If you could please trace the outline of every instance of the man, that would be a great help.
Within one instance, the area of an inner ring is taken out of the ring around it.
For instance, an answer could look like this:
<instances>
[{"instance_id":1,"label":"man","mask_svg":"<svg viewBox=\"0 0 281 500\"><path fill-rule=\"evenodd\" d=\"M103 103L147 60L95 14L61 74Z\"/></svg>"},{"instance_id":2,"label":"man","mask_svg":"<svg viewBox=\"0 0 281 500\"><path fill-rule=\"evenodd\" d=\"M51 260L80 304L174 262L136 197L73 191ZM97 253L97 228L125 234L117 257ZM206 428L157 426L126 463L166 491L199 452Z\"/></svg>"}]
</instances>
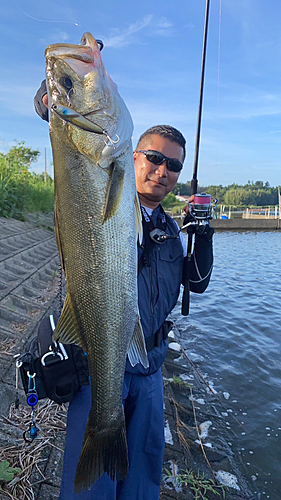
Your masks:
<instances>
[{"instance_id":1,"label":"man","mask_svg":"<svg viewBox=\"0 0 281 500\"><path fill-rule=\"evenodd\" d=\"M184 259L186 253L183 237L178 238L178 225L163 210L160 203L176 184L185 159L185 139L179 131L169 126L157 126L149 129L141 136L134 153L136 184L142 209L144 238L138 249L139 262L138 279L138 296L140 315L148 353L149 367L145 368L139 363L133 368L127 360L124 378L123 395L129 458L129 473L124 481L112 482L105 473L89 491L75 495L73 486L76 468L83 440L85 427L90 407L90 386L84 386L76 394L69 406L63 473L61 487L60 500L158 500L159 496L164 450L164 430L163 385L161 369L168 347L167 335L171 324L165 320L176 304L182 279ZM202 293L209 283L213 259L212 252L212 229L207 227L204 234L196 235L193 256L191 261L190 282L191 291ZM47 105L46 94L42 85L35 98L35 106L39 115L46 119L47 109L42 102L42 95ZM149 233L157 228L170 237L161 244L153 241Z\"/></svg>"}]
</instances>

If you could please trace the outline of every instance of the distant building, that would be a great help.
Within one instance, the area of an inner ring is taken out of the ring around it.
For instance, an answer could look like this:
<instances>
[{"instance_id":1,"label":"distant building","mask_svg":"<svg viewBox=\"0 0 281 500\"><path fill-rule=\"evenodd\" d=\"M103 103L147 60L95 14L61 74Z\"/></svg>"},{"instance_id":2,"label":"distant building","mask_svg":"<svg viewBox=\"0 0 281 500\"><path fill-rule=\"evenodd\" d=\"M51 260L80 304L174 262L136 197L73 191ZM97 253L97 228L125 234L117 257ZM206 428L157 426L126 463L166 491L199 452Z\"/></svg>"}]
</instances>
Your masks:
<instances>
[{"instance_id":1,"label":"distant building","mask_svg":"<svg viewBox=\"0 0 281 500\"><path fill-rule=\"evenodd\" d=\"M184 195L175 195L177 200L180 202L184 203L188 201L189 197L190 196Z\"/></svg>"}]
</instances>

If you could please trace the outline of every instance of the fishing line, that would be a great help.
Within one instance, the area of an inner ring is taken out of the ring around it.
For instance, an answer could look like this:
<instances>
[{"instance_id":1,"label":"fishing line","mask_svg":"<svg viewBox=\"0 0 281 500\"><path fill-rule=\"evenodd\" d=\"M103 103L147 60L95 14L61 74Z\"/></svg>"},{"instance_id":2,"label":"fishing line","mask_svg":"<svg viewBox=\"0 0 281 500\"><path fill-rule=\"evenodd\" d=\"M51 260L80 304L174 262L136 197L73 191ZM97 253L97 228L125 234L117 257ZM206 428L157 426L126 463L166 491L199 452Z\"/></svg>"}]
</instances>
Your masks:
<instances>
[{"instance_id":1,"label":"fishing line","mask_svg":"<svg viewBox=\"0 0 281 500\"><path fill-rule=\"evenodd\" d=\"M19 6L15 0L13 0L14 3L21 12L28 17L34 20L39 22L50 23L60 23L71 24L77 26L81 26L77 23L76 23L68 21L64 21L48 20L39 19L32 16L26 12Z\"/></svg>"},{"instance_id":2,"label":"fishing line","mask_svg":"<svg viewBox=\"0 0 281 500\"><path fill-rule=\"evenodd\" d=\"M218 75L217 88L218 86L217 95L217 135L216 156L216 187L218 184L218 179L219 147L219 126L220 104L220 71L221 49L221 30L222 8L222 0L220 0L219 24L219 29L218 50ZM218 193L216 190L216 197L218 197Z\"/></svg>"}]
</instances>

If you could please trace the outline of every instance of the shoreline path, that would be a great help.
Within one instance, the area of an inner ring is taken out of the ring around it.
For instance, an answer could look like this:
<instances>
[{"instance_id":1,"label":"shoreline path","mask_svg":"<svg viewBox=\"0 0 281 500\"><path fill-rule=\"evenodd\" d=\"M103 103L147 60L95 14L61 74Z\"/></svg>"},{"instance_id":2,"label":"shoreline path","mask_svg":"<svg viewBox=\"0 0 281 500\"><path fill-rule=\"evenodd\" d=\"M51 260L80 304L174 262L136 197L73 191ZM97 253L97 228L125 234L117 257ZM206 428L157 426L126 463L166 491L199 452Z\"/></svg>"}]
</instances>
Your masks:
<instances>
[{"instance_id":1,"label":"shoreline path","mask_svg":"<svg viewBox=\"0 0 281 500\"><path fill-rule=\"evenodd\" d=\"M14 404L16 395L15 382L15 355L24 352L24 347L28 340L35 336L41 319L59 309L59 258L53 228L53 215L30 214L26 222L10 219L0 218L0 366L1 386L0 409L0 463L7 459L10 466L23 468L22 473L16 475L11 483L0 483L0 499L43 500L58 500L63 455L66 415L67 409L65 405L59 406L46 399L39 402L37 410L37 424L43 429L32 443L24 443L23 432L29 429L31 415L20 380L19 387L20 408L16 411ZM196 498L190 487L178 487L173 476L187 469L192 470L195 476L200 472L205 478L214 479L203 453L198 438L194 417L194 410L190 396L190 384L188 380L193 379L192 386L194 398L199 398L204 393L206 398L206 389L194 374L194 370L181 355L181 353L170 348L163 369L165 392L165 426L166 448L163 472L169 469L171 476L162 483L160 500L186 500ZM213 471L228 471L236 478L233 484L237 487L225 490L225 500L249 500L254 499L243 473L243 466L233 454L226 442L218 439L219 445L205 450ZM220 423L219 411L213 411L213 404L211 413L205 415L199 412L197 418L199 424L210 421L214 424ZM207 493L209 499L223 498L222 490L218 489L219 494ZM180 334L175 330L177 338Z\"/></svg>"}]
</instances>

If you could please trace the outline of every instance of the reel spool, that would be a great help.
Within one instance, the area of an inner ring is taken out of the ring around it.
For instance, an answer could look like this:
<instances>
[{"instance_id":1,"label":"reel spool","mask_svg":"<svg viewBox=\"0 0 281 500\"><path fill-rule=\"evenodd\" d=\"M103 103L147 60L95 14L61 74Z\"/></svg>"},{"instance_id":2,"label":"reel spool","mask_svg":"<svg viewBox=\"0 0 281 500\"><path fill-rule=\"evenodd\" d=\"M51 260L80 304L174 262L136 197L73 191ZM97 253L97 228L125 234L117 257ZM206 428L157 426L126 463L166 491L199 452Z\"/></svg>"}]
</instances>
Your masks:
<instances>
[{"instance_id":1,"label":"reel spool","mask_svg":"<svg viewBox=\"0 0 281 500\"><path fill-rule=\"evenodd\" d=\"M190 213L199 223L203 223L208 220L213 218L214 214L218 201L216 198L213 204L211 202L211 195L203 192L202 193L198 193L194 195L194 202L188 204L189 206Z\"/></svg>"}]
</instances>

